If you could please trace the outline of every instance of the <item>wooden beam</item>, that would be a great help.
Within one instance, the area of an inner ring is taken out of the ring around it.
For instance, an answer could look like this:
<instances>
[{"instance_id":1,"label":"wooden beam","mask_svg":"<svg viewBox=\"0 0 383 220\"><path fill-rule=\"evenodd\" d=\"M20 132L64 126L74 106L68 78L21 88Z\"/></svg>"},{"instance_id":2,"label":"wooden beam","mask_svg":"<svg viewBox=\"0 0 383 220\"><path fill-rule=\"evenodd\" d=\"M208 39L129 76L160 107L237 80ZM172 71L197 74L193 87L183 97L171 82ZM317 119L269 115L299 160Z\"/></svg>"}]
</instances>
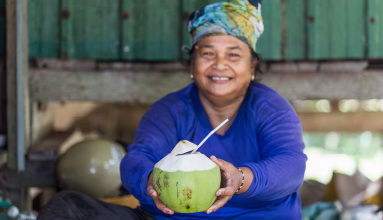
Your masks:
<instances>
[{"instance_id":1,"label":"wooden beam","mask_svg":"<svg viewBox=\"0 0 383 220\"><path fill-rule=\"evenodd\" d=\"M344 132L362 132L366 131L379 132L383 132L383 112L358 112L350 113L334 112L329 113L297 113L301 121L304 131L309 132L329 132L333 131Z\"/></svg>"},{"instance_id":2,"label":"wooden beam","mask_svg":"<svg viewBox=\"0 0 383 220\"><path fill-rule=\"evenodd\" d=\"M147 72L133 72L111 71L75 72L55 70L30 69L30 76L31 96L33 100L46 101L66 101L70 100L87 101L114 102L123 102L136 100L142 103L152 103L169 93L180 89L192 82L189 76L186 72L179 72L165 73L149 71Z\"/></svg>"},{"instance_id":3,"label":"wooden beam","mask_svg":"<svg viewBox=\"0 0 383 220\"><path fill-rule=\"evenodd\" d=\"M136 100L149 105L169 93L181 89L192 82L189 77L189 73L185 70L162 71L150 70L145 71L133 70L120 71L116 70L102 71L72 71L37 69L30 69L30 88L32 100L39 101L67 101L71 100L88 101L113 102L122 102ZM326 72L270 73L263 74L261 82L271 87L281 94L289 100L326 99L332 100L351 99L366 99L383 98L383 71L364 71L362 72L340 72L336 73Z\"/></svg>"},{"instance_id":4,"label":"wooden beam","mask_svg":"<svg viewBox=\"0 0 383 220\"><path fill-rule=\"evenodd\" d=\"M25 149L29 142L29 109L28 64L28 39L27 12L28 0L6 0L7 26L7 95L7 129L8 151L8 167L13 170L22 171L25 169Z\"/></svg>"}]
</instances>

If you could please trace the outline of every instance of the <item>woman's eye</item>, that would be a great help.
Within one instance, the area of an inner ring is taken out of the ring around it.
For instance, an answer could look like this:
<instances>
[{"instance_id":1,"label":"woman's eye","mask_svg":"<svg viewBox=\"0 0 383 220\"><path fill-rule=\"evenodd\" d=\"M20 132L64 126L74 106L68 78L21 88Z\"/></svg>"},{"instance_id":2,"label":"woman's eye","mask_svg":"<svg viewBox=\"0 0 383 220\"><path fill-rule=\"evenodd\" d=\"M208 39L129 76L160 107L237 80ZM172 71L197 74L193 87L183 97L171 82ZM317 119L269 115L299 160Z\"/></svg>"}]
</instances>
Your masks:
<instances>
[{"instance_id":1,"label":"woman's eye","mask_svg":"<svg viewBox=\"0 0 383 220\"><path fill-rule=\"evenodd\" d=\"M214 54L211 52L206 52L202 55L209 55L209 56Z\"/></svg>"},{"instance_id":2,"label":"woman's eye","mask_svg":"<svg viewBox=\"0 0 383 220\"><path fill-rule=\"evenodd\" d=\"M231 57L238 57L240 55L232 53L228 55Z\"/></svg>"}]
</instances>

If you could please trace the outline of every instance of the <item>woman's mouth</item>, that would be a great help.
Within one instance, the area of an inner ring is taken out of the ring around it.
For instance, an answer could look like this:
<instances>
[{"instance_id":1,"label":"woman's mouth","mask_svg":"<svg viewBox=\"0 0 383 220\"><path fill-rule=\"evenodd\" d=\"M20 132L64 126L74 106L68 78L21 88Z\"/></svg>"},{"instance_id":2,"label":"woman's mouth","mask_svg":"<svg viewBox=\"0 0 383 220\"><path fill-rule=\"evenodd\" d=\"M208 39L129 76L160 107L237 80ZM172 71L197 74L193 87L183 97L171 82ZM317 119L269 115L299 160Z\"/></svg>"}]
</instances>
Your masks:
<instances>
[{"instance_id":1,"label":"woman's mouth","mask_svg":"<svg viewBox=\"0 0 383 220\"><path fill-rule=\"evenodd\" d=\"M222 77L212 76L214 77L209 77L212 81L220 83L223 83L228 81L232 79L233 78L226 77Z\"/></svg>"}]
</instances>

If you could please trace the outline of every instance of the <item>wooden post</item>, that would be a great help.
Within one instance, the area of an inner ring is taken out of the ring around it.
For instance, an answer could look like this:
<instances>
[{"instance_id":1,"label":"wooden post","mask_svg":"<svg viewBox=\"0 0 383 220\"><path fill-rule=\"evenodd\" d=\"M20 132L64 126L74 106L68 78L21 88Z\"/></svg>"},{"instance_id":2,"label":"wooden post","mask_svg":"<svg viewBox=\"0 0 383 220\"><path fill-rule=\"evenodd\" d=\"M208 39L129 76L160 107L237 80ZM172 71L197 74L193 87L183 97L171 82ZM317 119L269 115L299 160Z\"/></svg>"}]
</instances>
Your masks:
<instances>
[{"instance_id":1,"label":"wooden post","mask_svg":"<svg viewBox=\"0 0 383 220\"><path fill-rule=\"evenodd\" d=\"M8 152L8 168L19 172L25 170L25 152L26 148L29 144L29 111L28 66L28 39L27 10L28 0L6 0L7 32L7 65L7 128Z\"/></svg>"}]
</instances>

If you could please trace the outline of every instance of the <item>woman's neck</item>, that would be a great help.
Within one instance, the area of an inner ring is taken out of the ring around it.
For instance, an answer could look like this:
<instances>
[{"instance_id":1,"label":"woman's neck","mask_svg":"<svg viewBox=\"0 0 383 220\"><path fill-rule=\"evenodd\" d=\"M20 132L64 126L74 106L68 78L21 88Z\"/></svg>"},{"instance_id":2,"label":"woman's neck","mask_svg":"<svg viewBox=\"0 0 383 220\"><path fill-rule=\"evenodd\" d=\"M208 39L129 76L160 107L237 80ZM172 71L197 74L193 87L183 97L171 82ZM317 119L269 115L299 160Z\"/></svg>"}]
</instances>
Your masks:
<instances>
[{"instance_id":1,"label":"woman's neck","mask_svg":"<svg viewBox=\"0 0 383 220\"><path fill-rule=\"evenodd\" d=\"M213 128L217 127L219 124L227 118L230 120L216 132L217 134L224 135L229 128L233 122L244 99L246 93L242 94L241 95L229 100L224 98L218 97L207 97L198 92L201 103L206 113Z\"/></svg>"}]
</instances>

